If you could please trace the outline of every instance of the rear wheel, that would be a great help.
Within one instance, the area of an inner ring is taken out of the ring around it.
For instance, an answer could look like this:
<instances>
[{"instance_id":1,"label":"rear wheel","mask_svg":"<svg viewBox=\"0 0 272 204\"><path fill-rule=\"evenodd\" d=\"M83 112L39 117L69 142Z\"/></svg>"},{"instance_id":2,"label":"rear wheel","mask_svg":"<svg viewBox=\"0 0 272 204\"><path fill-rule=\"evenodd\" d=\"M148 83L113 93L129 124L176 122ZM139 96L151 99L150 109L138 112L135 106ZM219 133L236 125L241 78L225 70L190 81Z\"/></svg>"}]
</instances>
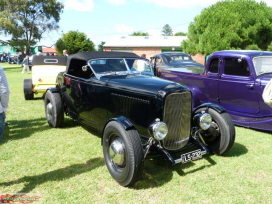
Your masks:
<instances>
[{"instance_id":1,"label":"rear wheel","mask_svg":"<svg viewBox=\"0 0 272 204\"><path fill-rule=\"evenodd\" d=\"M47 92L45 95L45 100L44 98L45 106L45 112L47 121L50 126L54 128L57 128L62 126L64 119L64 110L61 98L59 93L52 93L51 91L47 91Z\"/></svg>"},{"instance_id":2,"label":"rear wheel","mask_svg":"<svg viewBox=\"0 0 272 204\"><path fill-rule=\"evenodd\" d=\"M206 143L209 150L215 154L220 155L224 154L226 152L233 146L235 138L235 128L231 118L230 118L229 114L225 112L221 113L217 112L217 111L210 108L209 107L208 112L212 118L212 123L209 129L201 131L201 134L203 138ZM197 113L206 110L206 108L202 108L196 111Z\"/></svg>"},{"instance_id":3,"label":"rear wheel","mask_svg":"<svg viewBox=\"0 0 272 204\"><path fill-rule=\"evenodd\" d=\"M143 160L144 158L142 144L138 133L135 129L125 130L117 121L111 121L106 127L103 136L103 150L105 162L109 171L111 175L120 185L125 186L130 186L139 180L142 174L143 170Z\"/></svg>"},{"instance_id":4,"label":"rear wheel","mask_svg":"<svg viewBox=\"0 0 272 204\"><path fill-rule=\"evenodd\" d=\"M32 100L34 99L34 95L33 88L32 79L24 79L24 94L25 100Z\"/></svg>"}]
</instances>

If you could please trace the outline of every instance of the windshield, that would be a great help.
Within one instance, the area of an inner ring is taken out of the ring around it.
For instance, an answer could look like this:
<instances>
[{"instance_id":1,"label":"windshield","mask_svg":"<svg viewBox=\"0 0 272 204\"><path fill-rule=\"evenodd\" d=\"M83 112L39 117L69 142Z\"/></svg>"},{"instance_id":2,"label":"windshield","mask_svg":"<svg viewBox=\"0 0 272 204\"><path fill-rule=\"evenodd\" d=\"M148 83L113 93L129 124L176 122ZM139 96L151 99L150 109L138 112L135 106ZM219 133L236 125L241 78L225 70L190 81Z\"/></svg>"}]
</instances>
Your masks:
<instances>
[{"instance_id":1,"label":"windshield","mask_svg":"<svg viewBox=\"0 0 272 204\"><path fill-rule=\"evenodd\" d=\"M255 70L257 76L262 74L271 73L272 73L272 56L262 56L258 57L254 57L253 59L253 62Z\"/></svg>"},{"instance_id":2,"label":"windshield","mask_svg":"<svg viewBox=\"0 0 272 204\"><path fill-rule=\"evenodd\" d=\"M103 76L108 75L125 75L130 74L137 73L141 74L145 72L152 72L151 66L148 60L139 58L140 59L128 58L113 58L109 59L97 59L89 60L88 63L90 66L95 75L98 79Z\"/></svg>"},{"instance_id":3,"label":"windshield","mask_svg":"<svg viewBox=\"0 0 272 204\"><path fill-rule=\"evenodd\" d=\"M191 55L185 54L177 54L175 55L167 55L165 56L169 63L172 64L177 64L186 62L190 62L193 61L191 57L189 56Z\"/></svg>"}]
</instances>

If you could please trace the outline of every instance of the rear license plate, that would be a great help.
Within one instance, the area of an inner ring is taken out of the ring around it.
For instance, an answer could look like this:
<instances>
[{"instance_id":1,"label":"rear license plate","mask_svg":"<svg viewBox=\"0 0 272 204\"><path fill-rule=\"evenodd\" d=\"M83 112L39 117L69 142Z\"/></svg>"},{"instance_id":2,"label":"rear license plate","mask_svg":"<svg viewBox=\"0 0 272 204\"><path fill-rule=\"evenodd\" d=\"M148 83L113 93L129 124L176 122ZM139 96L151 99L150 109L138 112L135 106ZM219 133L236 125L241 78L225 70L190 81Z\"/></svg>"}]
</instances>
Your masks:
<instances>
[{"instance_id":1,"label":"rear license plate","mask_svg":"<svg viewBox=\"0 0 272 204\"><path fill-rule=\"evenodd\" d=\"M186 163L194 160L200 159L202 158L201 149L199 149L197 150L183 154L181 156L182 163Z\"/></svg>"}]
</instances>

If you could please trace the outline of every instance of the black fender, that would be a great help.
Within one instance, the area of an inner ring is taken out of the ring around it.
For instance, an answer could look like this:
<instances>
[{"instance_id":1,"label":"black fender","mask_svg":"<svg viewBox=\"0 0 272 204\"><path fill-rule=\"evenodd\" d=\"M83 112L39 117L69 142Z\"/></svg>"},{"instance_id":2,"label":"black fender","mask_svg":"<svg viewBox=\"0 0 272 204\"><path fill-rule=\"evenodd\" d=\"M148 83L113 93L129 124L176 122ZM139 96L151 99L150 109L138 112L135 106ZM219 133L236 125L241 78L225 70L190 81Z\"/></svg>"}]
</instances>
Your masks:
<instances>
[{"instance_id":1,"label":"black fender","mask_svg":"<svg viewBox=\"0 0 272 204\"><path fill-rule=\"evenodd\" d=\"M226 112L227 112L226 109L225 109L221 106L217 104L211 103L204 103L194 109L193 114L195 114L198 109L203 108L210 108L216 111L221 114L221 113Z\"/></svg>"},{"instance_id":2,"label":"black fender","mask_svg":"<svg viewBox=\"0 0 272 204\"><path fill-rule=\"evenodd\" d=\"M127 130L131 128L135 128L134 124L127 118L123 116L118 116L120 117L111 118L104 126L102 133L103 136L105 129L105 128L109 122L114 121L118 122L125 130ZM101 144L102 144L103 138L102 136L101 140Z\"/></svg>"},{"instance_id":3,"label":"black fender","mask_svg":"<svg viewBox=\"0 0 272 204\"><path fill-rule=\"evenodd\" d=\"M78 116L78 114L75 108L72 109L72 111L69 111L66 104L67 102L64 98L65 91L63 94L63 90L67 91L65 90L67 89L62 89L62 90L58 88L54 87L51 88L47 89L48 90L44 93L46 94L49 90L52 93L59 93L63 104L64 109L64 113L67 115L69 115L72 119L77 120ZM72 101L69 107L73 107Z\"/></svg>"},{"instance_id":4,"label":"black fender","mask_svg":"<svg viewBox=\"0 0 272 204\"><path fill-rule=\"evenodd\" d=\"M59 89L58 89L54 87L55 88L50 88L46 90L49 91L53 93L60 93Z\"/></svg>"}]
</instances>

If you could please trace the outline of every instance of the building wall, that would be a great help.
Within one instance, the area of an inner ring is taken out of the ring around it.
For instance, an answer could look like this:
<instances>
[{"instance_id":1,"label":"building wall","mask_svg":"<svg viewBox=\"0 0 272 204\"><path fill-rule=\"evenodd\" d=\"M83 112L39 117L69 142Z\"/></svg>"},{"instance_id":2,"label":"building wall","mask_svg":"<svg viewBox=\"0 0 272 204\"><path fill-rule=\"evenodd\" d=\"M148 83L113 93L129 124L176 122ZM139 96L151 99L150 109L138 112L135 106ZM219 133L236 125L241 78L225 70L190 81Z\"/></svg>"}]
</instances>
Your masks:
<instances>
[{"instance_id":1,"label":"building wall","mask_svg":"<svg viewBox=\"0 0 272 204\"><path fill-rule=\"evenodd\" d=\"M162 51L162 49L157 47L149 47L143 48L145 47L133 48L114 48L104 47L103 50L106 51L121 51L132 52L140 56L143 54L146 54L146 58L149 59L150 59L150 57L158 53L161 53ZM199 54L195 54L197 55L192 56L193 60L199 63L204 65L205 63L205 55ZM180 50L176 50L174 51L178 51Z\"/></svg>"},{"instance_id":2,"label":"building wall","mask_svg":"<svg viewBox=\"0 0 272 204\"><path fill-rule=\"evenodd\" d=\"M159 48L133 48L133 53L134 53L140 56L143 54L146 54L146 59L150 59L150 57L158 53L160 53L163 51Z\"/></svg>"},{"instance_id":3,"label":"building wall","mask_svg":"<svg viewBox=\"0 0 272 204\"><path fill-rule=\"evenodd\" d=\"M195 54L197 55L192 56L193 60L199 63L204 65L205 63L205 55L199 54Z\"/></svg>"}]
</instances>

